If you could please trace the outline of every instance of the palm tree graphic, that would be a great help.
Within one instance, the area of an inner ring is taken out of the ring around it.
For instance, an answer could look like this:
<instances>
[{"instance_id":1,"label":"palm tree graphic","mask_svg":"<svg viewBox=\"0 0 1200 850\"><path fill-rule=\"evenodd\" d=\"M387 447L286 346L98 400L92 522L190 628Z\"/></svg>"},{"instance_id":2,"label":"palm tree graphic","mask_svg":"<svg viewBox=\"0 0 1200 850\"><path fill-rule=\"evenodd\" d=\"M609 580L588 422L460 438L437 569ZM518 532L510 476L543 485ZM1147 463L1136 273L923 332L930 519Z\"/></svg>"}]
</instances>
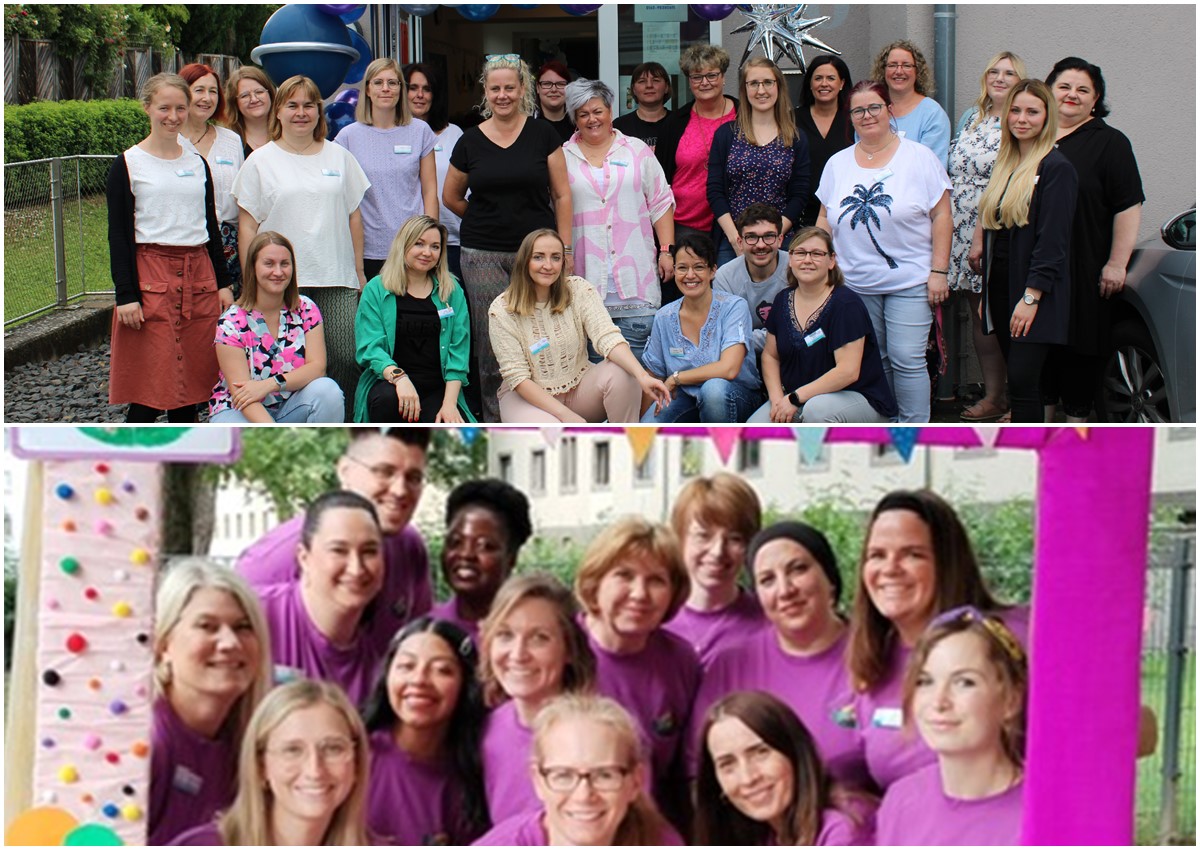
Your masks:
<instances>
[{"instance_id":1,"label":"palm tree graphic","mask_svg":"<svg viewBox=\"0 0 1200 850\"><path fill-rule=\"evenodd\" d=\"M873 208L876 206L884 208L891 215L890 207L893 201L893 197L883 192L883 181L877 181L868 189L861 184L856 185L852 194L841 201L841 206L845 208L838 220L840 224L847 214L853 213L850 223L852 231L859 223L863 224L876 250L886 261L890 269L898 268L897 262L883 251L871 230L872 222L876 228L881 229L881 220Z\"/></svg>"}]
</instances>

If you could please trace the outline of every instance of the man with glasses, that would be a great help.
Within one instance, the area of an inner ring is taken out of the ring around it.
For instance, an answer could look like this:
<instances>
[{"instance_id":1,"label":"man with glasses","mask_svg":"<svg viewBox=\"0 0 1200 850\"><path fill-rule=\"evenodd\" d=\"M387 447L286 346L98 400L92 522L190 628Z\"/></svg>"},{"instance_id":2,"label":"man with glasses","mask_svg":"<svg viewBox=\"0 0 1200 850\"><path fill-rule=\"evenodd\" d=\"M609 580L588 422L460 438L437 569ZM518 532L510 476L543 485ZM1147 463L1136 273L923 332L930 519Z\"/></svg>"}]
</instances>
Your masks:
<instances>
[{"instance_id":1,"label":"man with glasses","mask_svg":"<svg viewBox=\"0 0 1200 850\"><path fill-rule=\"evenodd\" d=\"M350 428L350 443L336 467L340 487L357 493L368 499L376 509L384 536L385 581L377 601L382 603L371 624L370 640L382 654L396 631L410 620L431 610L433 599L428 553L423 537L410 523L421 497L425 480L426 456L431 436L429 428L393 428L385 434L374 428ZM299 567L296 558L304 518L302 512L264 535L241 554L236 569L256 588L299 580Z\"/></svg>"},{"instance_id":2,"label":"man with glasses","mask_svg":"<svg viewBox=\"0 0 1200 850\"><path fill-rule=\"evenodd\" d=\"M768 204L756 203L747 207L736 223L742 256L736 257L719 268L713 281L713 289L725 291L742 297L750 307L753 318L752 342L755 356L760 357L766 340L766 321L777 293L787 287L788 257L781 242L782 216L778 210Z\"/></svg>"}]
</instances>

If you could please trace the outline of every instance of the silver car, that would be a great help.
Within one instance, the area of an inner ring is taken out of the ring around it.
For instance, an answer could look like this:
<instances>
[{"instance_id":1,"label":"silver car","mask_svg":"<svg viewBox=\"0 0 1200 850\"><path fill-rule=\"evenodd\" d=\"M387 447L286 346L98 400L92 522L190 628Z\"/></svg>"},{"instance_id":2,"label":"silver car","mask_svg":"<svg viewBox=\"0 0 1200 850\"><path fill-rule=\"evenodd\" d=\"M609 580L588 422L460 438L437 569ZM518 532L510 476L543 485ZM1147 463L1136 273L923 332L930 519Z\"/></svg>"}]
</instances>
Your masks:
<instances>
[{"instance_id":1,"label":"silver car","mask_svg":"<svg viewBox=\"0 0 1200 850\"><path fill-rule=\"evenodd\" d=\"M1161 229L1161 238L1141 243L1132 256L1125 287L1114 304L1111 343L1104 357L1102 385L1097 407L1098 419L1110 422L1195 422L1196 354L1196 211L1194 207L1167 222Z\"/></svg>"}]
</instances>

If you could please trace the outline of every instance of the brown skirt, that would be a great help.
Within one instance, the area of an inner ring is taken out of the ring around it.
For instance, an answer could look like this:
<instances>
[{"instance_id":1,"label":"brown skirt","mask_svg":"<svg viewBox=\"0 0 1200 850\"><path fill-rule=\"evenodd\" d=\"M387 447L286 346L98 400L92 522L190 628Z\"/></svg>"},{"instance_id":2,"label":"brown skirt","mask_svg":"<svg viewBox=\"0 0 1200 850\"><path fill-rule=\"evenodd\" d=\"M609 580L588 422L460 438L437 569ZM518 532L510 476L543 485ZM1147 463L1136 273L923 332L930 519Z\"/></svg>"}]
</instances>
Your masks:
<instances>
[{"instance_id":1,"label":"brown skirt","mask_svg":"<svg viewBox=\"0 0 1200 850\"><path fill-rule=\"evenodd\" d=\"M144 322L138 331L120 324L115 309L113 316L109 396L110 404L136 403L155 409L173 409L209 401L219 373L214 346L217 322L221 313L214 270L205 246L185 247L140 243L135 251Z\"/></svg>"}]
</instances>

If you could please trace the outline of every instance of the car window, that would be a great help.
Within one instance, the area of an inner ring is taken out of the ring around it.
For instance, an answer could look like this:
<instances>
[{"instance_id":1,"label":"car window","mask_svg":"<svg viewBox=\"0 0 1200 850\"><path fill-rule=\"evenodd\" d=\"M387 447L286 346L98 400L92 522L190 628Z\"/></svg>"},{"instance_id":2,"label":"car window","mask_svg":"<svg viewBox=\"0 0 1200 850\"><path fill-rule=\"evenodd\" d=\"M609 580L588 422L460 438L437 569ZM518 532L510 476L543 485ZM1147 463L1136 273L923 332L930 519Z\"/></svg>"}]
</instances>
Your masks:
<instances>
[{"instance_id":1,"label":"car window","mask_svg":"<svg viewBox=\"0 0 1200 850\"><path fill-rule=\"evenodd\" d=\"M1195 233L1196 210L1192 209L1172 221L1164 228L1163 236L1168 245L1179 250L1195 250L1196 246Z\"/></svg>"}]
</instances>

